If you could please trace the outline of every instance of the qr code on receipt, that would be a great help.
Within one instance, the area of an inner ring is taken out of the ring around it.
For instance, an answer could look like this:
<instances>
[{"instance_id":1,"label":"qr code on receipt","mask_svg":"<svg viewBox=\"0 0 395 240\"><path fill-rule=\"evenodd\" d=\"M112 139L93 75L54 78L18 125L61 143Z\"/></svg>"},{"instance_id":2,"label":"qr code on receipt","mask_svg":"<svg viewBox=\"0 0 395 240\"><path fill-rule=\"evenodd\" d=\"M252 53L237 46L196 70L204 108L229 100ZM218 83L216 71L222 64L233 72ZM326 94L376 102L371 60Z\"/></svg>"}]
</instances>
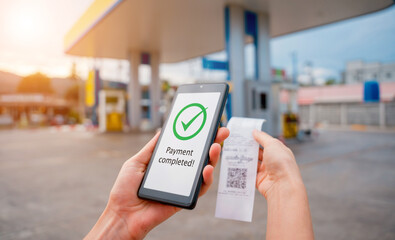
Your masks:
<instances>
[{"instance_id":1,"label":"qr code on receipt","mask_svg":"<svg viewBox=\"0 0 395 240\"><path fill-rule=\"evenodd\" d=\"M227 182L226 186L229 188L234 188L245 189L246 187L247 169L248 168L228 168Z\"/></svg>"}]
</instances>

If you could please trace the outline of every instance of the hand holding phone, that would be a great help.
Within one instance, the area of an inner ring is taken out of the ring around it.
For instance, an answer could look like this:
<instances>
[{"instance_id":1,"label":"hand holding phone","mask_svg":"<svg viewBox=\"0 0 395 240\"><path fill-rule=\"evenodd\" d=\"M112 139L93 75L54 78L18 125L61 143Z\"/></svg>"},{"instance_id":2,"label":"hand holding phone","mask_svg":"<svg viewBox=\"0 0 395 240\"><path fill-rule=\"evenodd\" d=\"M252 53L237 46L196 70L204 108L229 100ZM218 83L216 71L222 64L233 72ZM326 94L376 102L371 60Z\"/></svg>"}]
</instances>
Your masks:
<instances>
[{"instance_id":1,"label":"hand holding phone","mask_svg":"<svg viewBox=\"0 0 395 240\"><path fill-rule=\"evenodd\" d=\"M153 201L148 201L137 197L137 192L158 139L159 135L158 133L142 150L125 162L122 167L111 192L108 203L104 211L95 225L84 239L97 239L99 235L103 238L112 239L116 237L118 239L143 239L148 232L156 226L167 219L181 209L179 208L163 204ZM213 180L213 169L219 159L221 150L220 144L229 136L229 130L225 128L220 128L217 133L215 143L211 145L209 156L210 154L209 164L203 169L203 182L199 196L203 195L209 188Z\"/></svg>"}]
</instances>

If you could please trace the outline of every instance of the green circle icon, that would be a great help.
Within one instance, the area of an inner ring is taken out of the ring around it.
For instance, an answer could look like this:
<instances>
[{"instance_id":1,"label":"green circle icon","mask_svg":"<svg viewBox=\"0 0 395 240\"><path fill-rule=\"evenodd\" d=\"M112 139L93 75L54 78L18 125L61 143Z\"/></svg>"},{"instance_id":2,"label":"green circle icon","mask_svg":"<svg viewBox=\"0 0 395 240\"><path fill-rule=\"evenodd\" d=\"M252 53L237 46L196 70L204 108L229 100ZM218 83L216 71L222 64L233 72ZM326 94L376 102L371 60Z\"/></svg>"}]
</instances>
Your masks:
<instances>
[{"instance_id":1,"label":"green circle icon","mask_svg":"<svg viewBox=\"0 0 395 240\"><path fill-rule=\"evenodd\" d=\"M173 126L173 132L176 137L180 140L188 140L196 136L203 128L205 124L207 117L207 115L206 108L202 105L198 103L191 103L180 110L177 115L174 121ZM201 109L201 111L185 123L181 121L182 126L185 132L189 128L201 114L203 114L203 120L198 130L190 135L185 137L180 135L177 131L176 126L177 121L179 117L186 109L190 108L193 107L197 107Z\"/></svg>"}]
</instances>

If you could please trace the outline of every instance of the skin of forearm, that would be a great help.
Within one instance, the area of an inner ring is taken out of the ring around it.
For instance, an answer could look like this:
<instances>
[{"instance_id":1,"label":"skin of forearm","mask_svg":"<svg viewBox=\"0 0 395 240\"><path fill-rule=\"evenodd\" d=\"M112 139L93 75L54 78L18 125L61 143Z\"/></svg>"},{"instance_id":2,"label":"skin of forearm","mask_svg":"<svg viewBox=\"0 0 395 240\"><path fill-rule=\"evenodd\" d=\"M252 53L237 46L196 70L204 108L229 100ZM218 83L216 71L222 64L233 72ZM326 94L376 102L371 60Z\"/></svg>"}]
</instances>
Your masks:
<instances>
[{"instance_id":1,"label":"skin of forearm","mask_svg":"<svg viewBox=\"0 0 395 240\"><path fill-rule=\"evenodd\" d=\"M300 239L307 240L314 239L314 236L311 218L306 190L302 181L297 180L289 183L282 183L275 187L274 185L267 197L268 209L267 236L266 237L267 240L280 239L291 239L296 240Z\"/></svg>"},{"instance_id":2,"label":"skin of forearm","mask_svg":"<svg viewBox=\"0 0 395 240\"><path fill-rule=\"evenodd\" d=\"M139 239L141 238L131 236L127 229L127 225L122 218L109 208L107 207L103 212L96 224L84 239L84 240L99 239Z\"/></svg>"}]
</instances>

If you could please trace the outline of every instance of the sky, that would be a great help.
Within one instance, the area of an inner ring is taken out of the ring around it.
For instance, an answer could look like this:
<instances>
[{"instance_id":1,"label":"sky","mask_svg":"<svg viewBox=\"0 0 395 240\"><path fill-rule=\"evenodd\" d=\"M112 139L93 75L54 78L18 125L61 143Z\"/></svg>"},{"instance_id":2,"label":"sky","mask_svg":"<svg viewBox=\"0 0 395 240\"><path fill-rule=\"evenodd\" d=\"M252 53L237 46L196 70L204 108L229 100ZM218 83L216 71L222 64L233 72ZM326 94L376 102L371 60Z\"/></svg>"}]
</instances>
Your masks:
<instances>
[{"instance_id":1,"label":"sky","mask_svg":"<svg viewBox=\"0 0 395 240\"><path fill-rule=\"evenodd\" d=\"M292 52L296 52L298 65L299 73L303 73L303 69L307 62L311 61L316 76L328 78L333 77L339 79L342 71L348 61L359 60L370 62L385 62L383 63L395 62L395 5L381 11L351 19L283 36L272 39L271 46L272 65L281 68L285 68L288 73L292 74L292 60L291 56Z\"/></svg>"},{"instance_id":2,"label":"sky","mask_svg":"<svg viewBox=\"0 0 395 240\"><path fill-rule=\"evenodd\" d=\"M63 38L66 33L94 0L70 0L64 1L42 0L0 0L0 70L13 72L23 76L40 71L52 77L63 77L69 75L72 63L77 61L77 71L82 77L87 75L87 71L95 65L102 69L101 73L104 78L128 80L128 61L122 61L103 59L96 60L66 56L63 52ZM356 60L387 62L395 62L395 6L378 12L348 20L272 39L271 44L271 57L273 67L286 69L288 74L292 76L292 64L291 53L295 53L297 57L298 71L301 75L298 79L303 80L307 62L311 63L311 70L316 78L324 80L332 77L340 80L341 74L347 61ZM227 75L218 71L204 72L201 68L201 63L199 59L194 59L176 64L165 64L161 66L161 74L162 78L179 81L192 80L191 76L207 76L217 78L223 78ZM224 53L216 53L217 57L223 58ZM142 69L143 74L147 69Z\"/></svg>"},{"instance_id":3,"label":"sky","mask_svg":"<svg viewBox=\"0 0 395 240\"><path fill-rule=\"evenodd\" d=\"M0 70L12 72L21 75L25 75L40 71L52 76L66 76L70 73L73 57L65 56L63 52L63 38L66 33L89 6L93 0L72 0L62 1L40 0L0 0ZM87 65L88 59L80 59L81 65Z\"/></svg>"}]
</instances>

